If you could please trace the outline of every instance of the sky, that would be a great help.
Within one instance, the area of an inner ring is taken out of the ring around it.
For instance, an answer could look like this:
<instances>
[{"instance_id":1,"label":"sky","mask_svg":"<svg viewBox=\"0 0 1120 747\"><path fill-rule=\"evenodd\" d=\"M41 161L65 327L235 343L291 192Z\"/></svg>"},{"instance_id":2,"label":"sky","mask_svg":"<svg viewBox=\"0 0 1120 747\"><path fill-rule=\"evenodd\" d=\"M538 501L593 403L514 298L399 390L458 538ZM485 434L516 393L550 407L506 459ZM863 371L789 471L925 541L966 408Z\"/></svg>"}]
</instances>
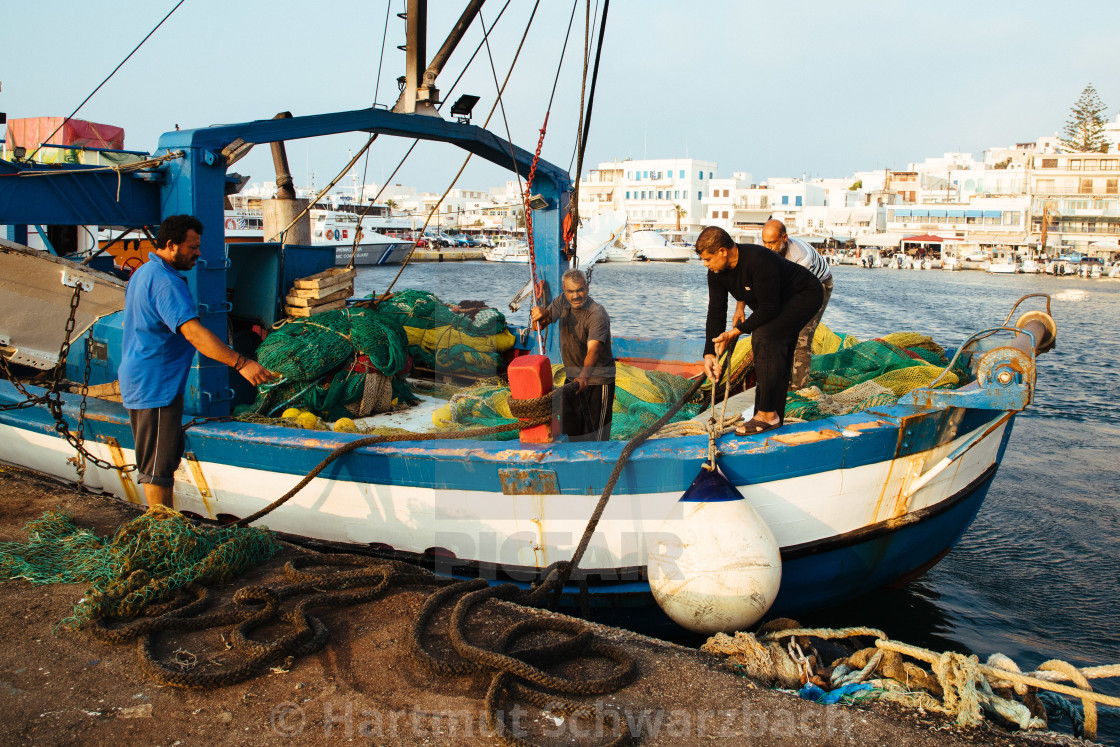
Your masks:
<instances>
[{"instance_id":1,"label":"sky","mask_svg":"<svg viewBox=\"0 0 1120 747\"><path fill-rule=\"evenodd\" d=\"M1056 19L1052 3L1012 0L915 2L902 0L753 2L708 0L614 0L610 6L584 169L624 158L694 158L718 162L717 177L746 170L756 183L774 176L846 177L861 169L900 168L953 150L972 153L1059 132L1086 83L1094 84L1112 120L1120 109L1120 65L1116 64L1115 35L1120 26L1120 3L1094 3L1091 22ZM127 149L152 151L164 131L270 118L280 110L302 115L394 104L397 77L404 72L402 0L323 4L281 0L187 0L76 116L125 128ZM55 0L49 20L20 23L15 9L4 16L20 27L0 44L0 110L10 118L68 115L175 5L175 0L116 0L107 5ZM513 74L489 127L533 151L559 69L542 156L573 173L586 7L580 0L562 66L563 39L573 8L572 0L541 0ZM481 96L472 121L480 125L495 103L497 88L485 46L449 94L483 35L477 19L439 77L441 93L452 101L465 92ZM367 139L356 134L288 142L288 157L297 186L326 186ZM426 144L412 155L391 181L442 193L466 155L451 146ZM533 0L512 0L490 37L498 80L505 78L534 6ZM385 183L408 144L382 139L358 167L367 182ZM429 0L428 53L432 57L461 11L461 1ZM512 174L474 158L456 186L478 190L502 185ZM260 147L232 168L256 183L274 179L268 148ZM481 13L489 29L505 2L488 0ZM592 0L592 14L600 12L602 0Z\"/></svg>"}]
</instances>

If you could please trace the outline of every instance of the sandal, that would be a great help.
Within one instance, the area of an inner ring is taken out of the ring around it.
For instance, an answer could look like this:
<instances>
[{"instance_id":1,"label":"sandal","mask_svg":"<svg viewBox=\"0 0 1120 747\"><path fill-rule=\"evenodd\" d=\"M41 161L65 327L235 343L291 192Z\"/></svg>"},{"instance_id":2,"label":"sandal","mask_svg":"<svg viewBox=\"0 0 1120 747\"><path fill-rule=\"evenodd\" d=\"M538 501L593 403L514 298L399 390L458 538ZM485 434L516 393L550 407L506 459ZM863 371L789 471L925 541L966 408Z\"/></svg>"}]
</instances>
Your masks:
<instances>
[{"instance_id":1,"label":"sandal","mask_svg":"<svg viewBox=\"0 0 1120 747\"><path fill-rule=\"evenodd\" d=\"M735 430L735 434L740 436L753 435L778 428L782 425L781 419L776 423L772 423L762 420L753 417L751 420L739 426Z\"/></svg>"}]
</instances>

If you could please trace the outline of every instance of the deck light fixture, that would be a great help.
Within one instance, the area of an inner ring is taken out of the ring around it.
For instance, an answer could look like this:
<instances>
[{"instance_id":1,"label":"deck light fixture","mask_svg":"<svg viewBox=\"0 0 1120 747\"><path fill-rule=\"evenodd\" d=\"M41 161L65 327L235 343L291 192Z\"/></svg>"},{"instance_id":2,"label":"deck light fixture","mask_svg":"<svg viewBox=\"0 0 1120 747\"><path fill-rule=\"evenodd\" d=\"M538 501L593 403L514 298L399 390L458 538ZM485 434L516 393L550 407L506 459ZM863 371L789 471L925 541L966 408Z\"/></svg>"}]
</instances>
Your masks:
<instances>
[{"instance_id":1,"label":"deck light fixture","mask_svg":"<svg viewBox=\"0 0 1120 747\"><path fill-rule=\"evenodd\" d=\"M479 100L479 96L464 94L454 103L451 109L451 114L459 123L466 124L470 124L471 114L473 108Z\"/></svg>"}]
</instances>

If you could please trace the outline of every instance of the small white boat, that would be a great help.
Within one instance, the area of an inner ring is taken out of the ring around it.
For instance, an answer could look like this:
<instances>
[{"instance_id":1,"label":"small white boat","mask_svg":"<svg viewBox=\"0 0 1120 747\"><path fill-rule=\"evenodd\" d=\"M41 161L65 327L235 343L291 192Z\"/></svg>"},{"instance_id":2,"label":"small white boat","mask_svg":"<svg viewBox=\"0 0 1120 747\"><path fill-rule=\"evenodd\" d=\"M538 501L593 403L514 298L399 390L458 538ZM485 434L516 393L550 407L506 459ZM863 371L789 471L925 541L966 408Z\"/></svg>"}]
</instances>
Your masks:
<instances>
[{"instance_id":1,"label":"small white boat","mask_svg":"<svg viewBox=\"0 0 1120 747\"><path fill-rule=\"evenodd\" d=\"M1020 264L1018 258L1012 251L1005 249L994 250L988 264L987 271L992 274L1015 274L1020 272Z\"/></svg>"},{"instance_id":2,"label":"small white boat","mask_svg":"<svg viewBox=\"0 0 1120 747\"><path fill-rule=\"evenodd\" d=\"M664 235L657 231L632 231L630 244L633 250L651 261L687 262L693 253L690 247L672 244Z\"/></svg>"},{"instance_id":3,"label":"small white boat","mask_svg":"<svg viewBox=\"0 0 1120 747\"><path fill-rule=\"evenodd\" d=\"M529 263L529 250L527 242L510 239L502 239L492 247L483 250L483 255L486 261L497 262Z\"/></svg>"},{"instance_id":4,"label":"small white boat","mask_svg":"<svg viewBox=\"0 0 1120 747\"><path fill-rule=\"evenodd\" d=\"M1083 257L1080 261L1077 269L1077 273L1080 277L1087 278L1100 278L1103 273L1103 265L1102 260L1096 257Z\"/></svg>"},{"instance_id":5,"label":"small white boat","mask_svg":"<svg viewBox=\"0 0 1120 747\"><path fill-rule=\"evenodd\" d=\"M645 260L644 256L639 253L633 246L616 241L615 243L607 247L602 257L599 261L606 262L627 262Z\"/></svg>"},{"instance_id":6,"label":"small white boat","mask_svg":"<svg viewBox=\"0 0 1120 747\"><path fill-rule=\"evenodd\" d=\"M1020 270L1020 272L1028 274L1037 274L1043 272L1043 265L1035 259L1031 258L1023 260Z\"/></svg>"}]
</instances>

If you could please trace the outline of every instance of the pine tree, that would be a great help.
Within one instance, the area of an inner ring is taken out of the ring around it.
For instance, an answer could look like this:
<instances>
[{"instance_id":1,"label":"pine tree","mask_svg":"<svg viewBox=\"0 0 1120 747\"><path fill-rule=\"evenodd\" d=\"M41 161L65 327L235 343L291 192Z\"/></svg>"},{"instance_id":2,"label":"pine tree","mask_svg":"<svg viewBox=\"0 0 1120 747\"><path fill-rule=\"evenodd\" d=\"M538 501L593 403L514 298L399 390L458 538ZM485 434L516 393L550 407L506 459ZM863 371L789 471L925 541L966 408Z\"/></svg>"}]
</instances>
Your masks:
<instances>
[{"instance_id":1,"label":"pine tree","mask_svg":"<svg viewBox=\"0 0 1120 747\"><path fill-rule=\"evenodd\" d=\"M1104 132L1105 121L1104 116L1106 109L1092 84L1088 84L1083 90L1079 99L1070 111L1070 116L1063 131L1065 137L1058 140L1066 150L1073 152L1104 152L1107 147Z\"/></svg>"}]
</instances>

